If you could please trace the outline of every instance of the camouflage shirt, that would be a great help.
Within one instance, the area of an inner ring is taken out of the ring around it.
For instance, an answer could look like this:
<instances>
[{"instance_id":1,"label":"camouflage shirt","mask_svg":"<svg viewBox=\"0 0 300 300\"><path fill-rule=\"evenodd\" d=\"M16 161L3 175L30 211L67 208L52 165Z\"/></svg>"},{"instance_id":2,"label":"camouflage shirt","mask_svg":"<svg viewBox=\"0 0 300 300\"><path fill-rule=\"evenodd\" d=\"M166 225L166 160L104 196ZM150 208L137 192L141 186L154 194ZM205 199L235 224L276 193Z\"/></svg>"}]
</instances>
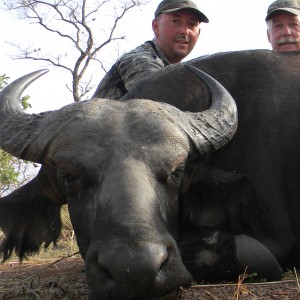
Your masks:
<instances>
[{"instance_id":1,"label":"camouflage shirt","mask_svg":"<svg viewBox=\"0 0 300 300\"><path fill-rule=\"evenodd\" d=\"M135 49L121 56L121 57L106 74L99 84L93 96L99 98L119 99L123 96L136 85L138 81L146 77L170 64L166 57L158 47L155 38L154 40L146 42Z\"/></svg>"}]
</instances>

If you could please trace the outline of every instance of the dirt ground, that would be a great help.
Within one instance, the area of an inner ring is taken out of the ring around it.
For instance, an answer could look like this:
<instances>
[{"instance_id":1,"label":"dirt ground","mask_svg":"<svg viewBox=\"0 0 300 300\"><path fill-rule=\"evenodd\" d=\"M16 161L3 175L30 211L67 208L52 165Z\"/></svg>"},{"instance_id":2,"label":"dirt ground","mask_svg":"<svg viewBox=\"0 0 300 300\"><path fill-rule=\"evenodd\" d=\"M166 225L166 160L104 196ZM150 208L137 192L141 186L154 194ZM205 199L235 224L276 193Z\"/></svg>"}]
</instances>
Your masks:
<instances>
[{"instance_id":1,"label":"dirt ground","mask_svg":"<svg viewBox=\"0 0 300 300\"><path fill-rule=\"evenodd\" d=\"M41 299L45 300L60 299L68 300L81 299L83 300L88 298L88 289L84 272L84 263L80 257L77 255L71 257L58 260L47 260L31 259L20 264L17 260L0 265L0 299ZM278 299L283 300L294 299L300 299L300 288L297 273L290 272L289 276L284 281L273 283L244 283L240 279L239 284L232 283L209 285L196 285L190 288L180 289L178 295L178 300L231 300Z\"/></svg>"}]
</instances>

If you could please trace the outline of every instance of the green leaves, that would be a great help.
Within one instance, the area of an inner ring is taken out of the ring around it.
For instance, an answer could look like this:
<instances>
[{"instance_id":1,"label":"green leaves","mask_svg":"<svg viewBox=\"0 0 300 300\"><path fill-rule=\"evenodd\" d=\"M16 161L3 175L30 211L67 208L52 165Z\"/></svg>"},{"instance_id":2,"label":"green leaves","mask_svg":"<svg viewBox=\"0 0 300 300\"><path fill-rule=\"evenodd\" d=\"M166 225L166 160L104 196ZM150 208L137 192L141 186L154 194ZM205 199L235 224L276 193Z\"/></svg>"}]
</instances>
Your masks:
<instances>
[{"instance_id":1,"label":"green leaves","mask_svg":"<svg viewBox=\"0 0 300 300\"><path fill-rule=\"evenodd\" d=\"M5 185L16 184L17 182L18 176L19 174L12 163L13 159L13 157L9 154L0 149L0 186Z\"/></svg>"},{"instance_id":2,"label":"green leaves","mask_svg":"<svg viewBox=\"0 0 300 300\"><path fill-rule=\"evenodd\" d=\"M2 90L7 84L7 80L10 78L6 76L6 74L2 75L0 75L0 90Z\"/></svg>"},{"instance_id":3,"label":"green leaves","mask_svg":"<svg viewBox=\"0 0 300 300\"><path fill-rule=\"evenodd\" d=\"M25 96L20 99L21 104L23 108L23 110L25 110L32 107L30 103L28 101L30 98L30 96L28 95Z\"/></svg>"}]
</instances>

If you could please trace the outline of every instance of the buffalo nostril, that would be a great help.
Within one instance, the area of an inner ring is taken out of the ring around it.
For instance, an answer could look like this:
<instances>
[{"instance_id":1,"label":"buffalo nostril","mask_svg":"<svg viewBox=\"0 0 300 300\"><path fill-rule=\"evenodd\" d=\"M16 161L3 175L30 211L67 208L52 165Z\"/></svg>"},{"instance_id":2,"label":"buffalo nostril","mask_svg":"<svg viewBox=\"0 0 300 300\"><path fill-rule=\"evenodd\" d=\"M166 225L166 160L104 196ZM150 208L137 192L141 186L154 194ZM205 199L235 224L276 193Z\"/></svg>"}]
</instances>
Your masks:
<instances>
[{"instance_id":1,"label":"buffalo nostril","mask_svg":"<svg viewBox=\"0 0 300 300\"><path fill-rule=\"evenodd\" d=\"M160 260L160 267L159 265L157 276L159 280L165 280L167 276L166 275L165 271L168 267L168 265L170 258L170 247L167 247L167 248Z\"/></svg>"}]
</instances>

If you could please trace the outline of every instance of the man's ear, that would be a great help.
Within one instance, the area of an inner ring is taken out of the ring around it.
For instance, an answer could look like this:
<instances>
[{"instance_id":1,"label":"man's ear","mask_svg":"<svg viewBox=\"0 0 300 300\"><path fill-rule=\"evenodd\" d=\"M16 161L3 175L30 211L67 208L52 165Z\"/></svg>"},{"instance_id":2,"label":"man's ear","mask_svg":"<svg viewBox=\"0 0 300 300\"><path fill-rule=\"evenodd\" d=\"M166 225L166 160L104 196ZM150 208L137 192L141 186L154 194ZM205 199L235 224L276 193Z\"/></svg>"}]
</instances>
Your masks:
<instances>
[{"instance_id":1,"label":"man's ear","mask_svg":"<svg viewBox=\"0 0 300 300\"><path fill-rule=\"evenodd\" d=\"M271 43L270 34L268 30L267 31L267 36L269 43Z\"/></svg>"},{"instance_id":2,"label":"man's ear","mask_svg":"<svg viewBox=\"0 0 300 300\"><path fill-rule=\"evenodd\" d=\"M155 37L158 38L158 28L159 26L157 18L156 20L155 18L152 22L152 27Z\"/></svg>"}]
</instances>

